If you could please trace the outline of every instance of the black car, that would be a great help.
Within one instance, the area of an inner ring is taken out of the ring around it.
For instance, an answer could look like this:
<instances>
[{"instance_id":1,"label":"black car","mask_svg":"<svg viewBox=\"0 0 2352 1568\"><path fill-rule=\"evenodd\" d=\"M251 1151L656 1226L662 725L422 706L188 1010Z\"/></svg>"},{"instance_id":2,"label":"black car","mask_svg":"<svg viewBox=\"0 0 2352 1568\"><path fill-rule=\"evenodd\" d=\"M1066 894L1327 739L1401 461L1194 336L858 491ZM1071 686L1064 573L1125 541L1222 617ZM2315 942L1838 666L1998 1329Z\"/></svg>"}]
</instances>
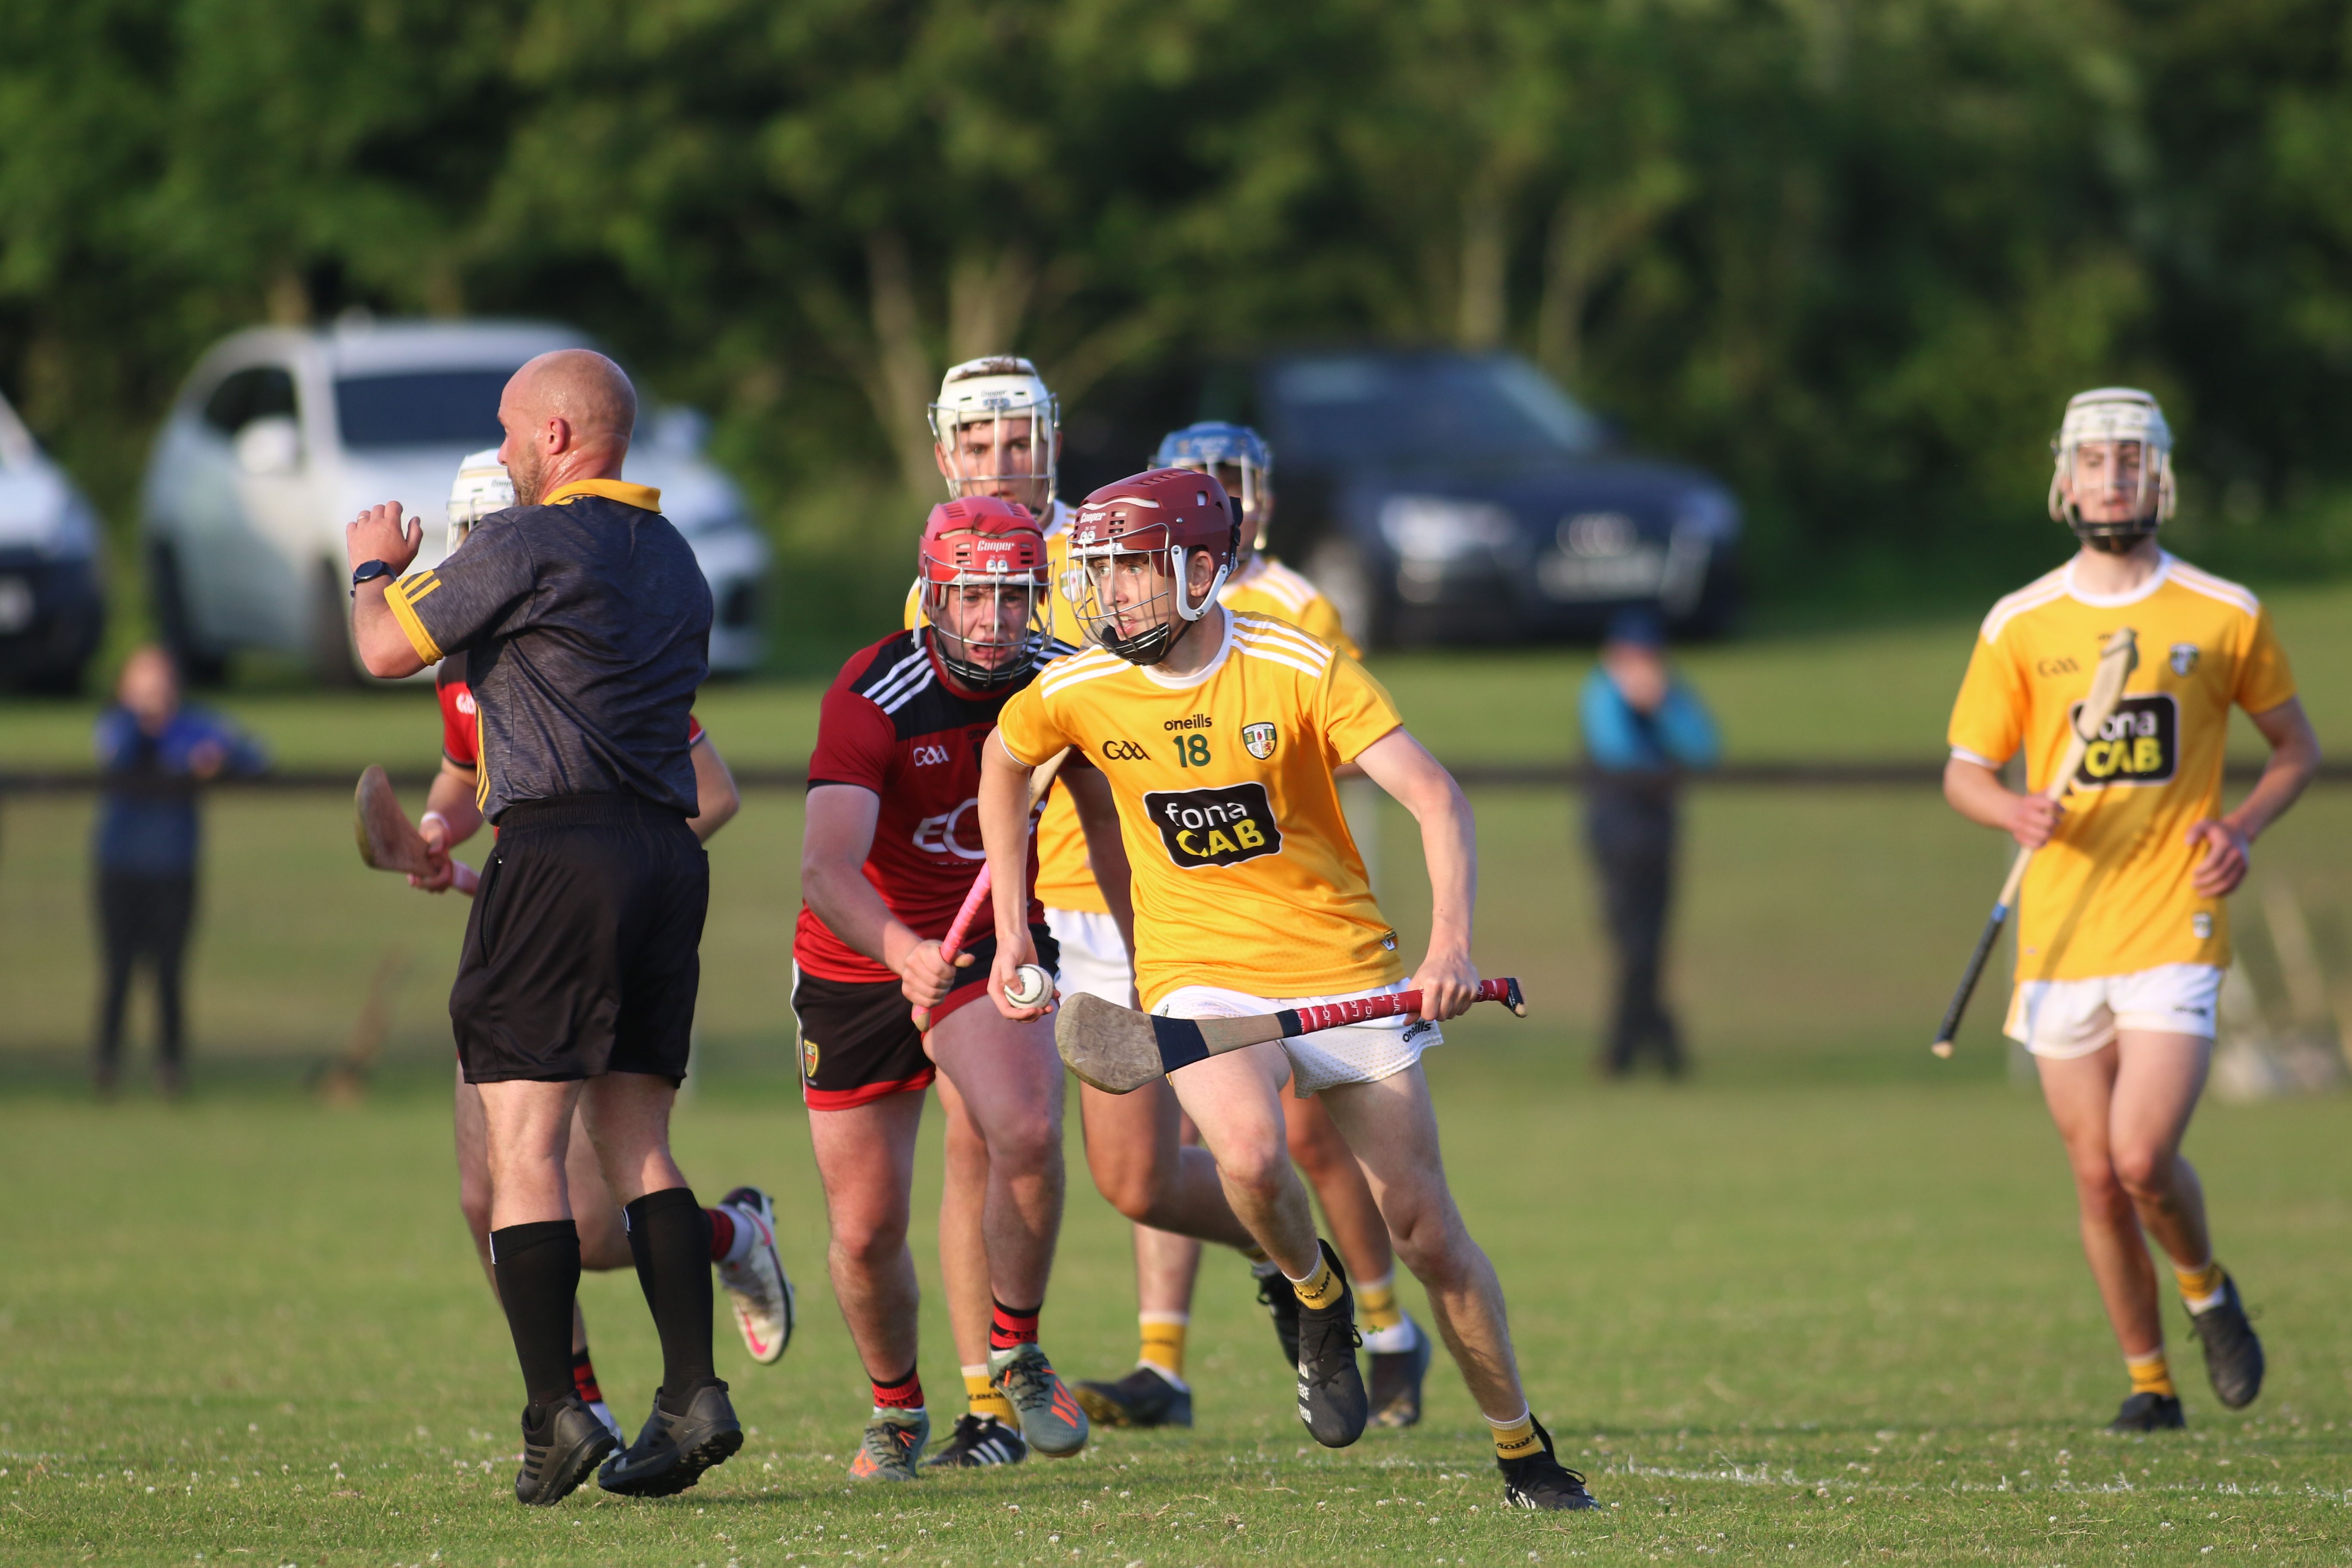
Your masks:
<instances>
[{"instance_id":1,"label":"black car","mask_svg":"<svg viewBox=\"0 0 2352 1568\"><path fill-rule=\"evenodd\" d=\"M1277 500L1271 547L1318 582L1366 646L1592 637L1622 607L1654 606L1677 636L1709 636L1723 630L1737 605L1740 510L1727 489L1702 470L1624 454L1604 426L1521 357L1502 353L1366 349L1284 353L1244 363L1177 370L1087 395L1069 414L1062 489L1072 499L1141 467L1164 431L1202 418L1251 423L1272 444Z\"/></svg>"}]
</instances>

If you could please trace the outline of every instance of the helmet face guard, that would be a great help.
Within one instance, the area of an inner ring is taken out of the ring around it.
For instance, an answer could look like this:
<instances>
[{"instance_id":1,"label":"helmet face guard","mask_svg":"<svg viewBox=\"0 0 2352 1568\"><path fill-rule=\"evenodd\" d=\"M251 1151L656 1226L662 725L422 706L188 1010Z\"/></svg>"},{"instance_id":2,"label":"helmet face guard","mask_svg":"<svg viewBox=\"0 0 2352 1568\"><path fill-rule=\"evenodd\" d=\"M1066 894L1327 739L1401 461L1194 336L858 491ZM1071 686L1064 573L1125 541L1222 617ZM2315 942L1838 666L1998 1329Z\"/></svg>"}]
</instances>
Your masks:
<instances>
[{"instance_id":1,"label":"helmet face guard","mask_svg":"<svg viewBox=\"0 0 2352 1568\"><path fill-rule=\"evenodd\" d=\"M470 454L461 460L447 502L447 550L455 551L469 533L472 526L485 517L515 505L516 496L510 475L499 459L497 447Z\"/></svg>"},{"instance_id":2,"label":"helmet face guard","mask_svg":"<svg viewBox=\"0 0 2352 1568\"><path fill-rule=\"evenodd\" d=\"M1069 557L1076 574L1072 605L1090 641L1133 663L1150 666L1163 660L1184 627L1206 616L1233 568L1240 527L1223 490L1214 476L1171 467L1100 489L1089 496L1072 527ZM1196 601L1190 588L1190 566L1196 554L1213 563L1212 578Z\"/></svg>"},{"instance_id":3,"label":"helmet face guard","mask_svg":"<svg viewBox=\"0 0 2352 1568\"><path fill-rule=\"evenodd\" d=\"M1034 671L1048 642L1045 595L1049 578L1045 541L1025 509L990 496L955 500L934 508L925 528L920 562L921 605L934 666L950 685L974 694L987 694L1017 684Z\"/></svg>"},{"instance_id":4,"label":"helmet face guard","mask_svg":"<svg viewBox=\"0 0 2352 1568\"><path fill-rule=\"evenodd\" d=\"M2081 394L2071 399L2053 448L2054 462L2049 498L2050 516L2066 524L2084 543L2105 552L2124 553L2152 534L2173 514L2176 502L2171 432L2154 396L2132 388L2105 388ZM2101 489L2109 499L2130 496L2127 512L2120 518L2093 520L2084 517L2082 503L2087 490L2095 495ZM2128 469L2132 477L2127 485L2118 481ZM2087 468L2104 468L2104 475L2088 474Z\"/></svg>"},{"instance_id":5,"label":"helmet face guard","mask_svg":"<svg viewBox=\"0 0 2352 1568\"><path fill-rule=\"evenodd\" d=\"M999 355L952 366L942 382L939 400L929 406L928 422L939 451L950 499L997 494L1008 489L1041 510L1052 502L1056 480L1059 437L1058 404L1027 359Z\"/></svg>"},{"instance_id":6,"label":"helmet face guard","mask_svg":"<svg viewBox=\"0 0 2352 1568\"><path fill-rule=\"evenodd\" d=\"M1165 436L1153 458L1155 468L1178 468L1215 476L1240 506L1242 558L1265 548L1271 513L1271 450L1256 431L1245 426L1213 421L1198 423Z\"/></svg>"}]
</instances>

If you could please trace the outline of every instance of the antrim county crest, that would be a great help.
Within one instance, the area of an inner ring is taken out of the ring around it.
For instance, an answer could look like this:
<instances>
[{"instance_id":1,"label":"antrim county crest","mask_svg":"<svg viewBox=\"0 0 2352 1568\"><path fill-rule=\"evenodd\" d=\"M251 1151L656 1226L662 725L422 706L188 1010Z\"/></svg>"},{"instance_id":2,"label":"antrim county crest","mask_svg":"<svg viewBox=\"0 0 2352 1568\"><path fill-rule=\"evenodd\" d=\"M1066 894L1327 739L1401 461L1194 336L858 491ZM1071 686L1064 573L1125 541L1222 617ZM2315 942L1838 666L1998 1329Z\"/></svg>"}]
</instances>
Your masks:
<instances>
[{"instance_id":1,"label":"antrim county crest","mask_svg":"<svg viewBox=\"0 0 2352 1568\"><path fill-rule=\"evenodd\" d=\"M1241 732L1246 749L1254 758L1263 761L1270 757L1276 748L1276 727L1268 721L1245 725Z\"/></svg>"},{"instance_id":2,"label":"antrim county crest","mask_svg":"<svg viewBox=\"0 0 2352 1568\"><path fill-rule=\"evenodd\" d=\"M2191 643L2176 643L2169 648L2169 663L2176 675L2186 677L2195 668L2198 662L2200 650L2196 645Z\"/></svg>"}]
</instances>

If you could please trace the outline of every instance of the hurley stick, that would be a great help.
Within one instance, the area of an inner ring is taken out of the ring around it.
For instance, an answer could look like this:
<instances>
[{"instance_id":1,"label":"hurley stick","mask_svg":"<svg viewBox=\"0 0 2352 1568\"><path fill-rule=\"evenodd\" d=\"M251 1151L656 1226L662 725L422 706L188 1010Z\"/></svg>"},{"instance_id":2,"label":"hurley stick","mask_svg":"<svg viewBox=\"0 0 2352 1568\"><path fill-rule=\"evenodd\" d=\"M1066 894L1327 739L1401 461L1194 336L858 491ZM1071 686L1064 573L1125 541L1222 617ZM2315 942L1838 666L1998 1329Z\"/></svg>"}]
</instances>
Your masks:
<instances>
[{"instance_id":1,"label":"hurley stick","mask_svg":"<svg viewBox=\"0 0 2352 1568\"><path fill-rule=\"evenodd\" d=\"M372 764L362 773L355 793L355 836L362 860L371 868L423 877L430 874L430 862L424 841L401 808L383 768ZM454 888L466 897L475 896L479 879L472 868L462 861L452 861Z\"/></svg>"},{"instance_id":2,"label":"hurley stick","mask_svg":"<svg viewBox=\"0 0 2352 1568\"><path fill-rule=\"evenodd\" d=\"M2074 721L2072 738L2060 765L2041 792L2047 800L2061 800L2072 787L2088 748L2118 707L2126 680L2137 665L2135 631L2122 626L2107 637L2089 693ZM1930 1048L1937 1057L1950 1058L1960 1020L2013 906L2035 850L2021 847Z\"/></svg>"},{"instance_id":3,"label":"hurley stick","mask_svg":"<svg viewBox=\"0 0 2352 1568\"><path fill-rule=\"evenodd\" d=\"M1056 1046L1065 1062L1080 1080L1113 1094L1126 1094L1175 1070L1213 1056L1249 1046L1383 1017L1418 1013L1423 1001L1420 991L1408 991L1246 1016L1192 1020L1150 1016L1082 992L1065 1002L1056 1019ZM1518 981L1510 977L1482 981L1474 1000L1501 1002L1522 1018L1527 1010Z\"/></svg>"},{"instance_id":4,"label":"hurley stick","mask_svg":"<svg viewBox=\"0 0 2352 1568\"><path fill-rule=\"evenodd\" d=\"M990 896L992 885L989 867L984 860L972 885L941 943L941 957L952 966L978 913ZM1030 782L1030 809L1033 815L1072 751L1067 748L1032 771ZM1023 965L1020 977L1027 983L1020 993L1009 996L1018 1005L1034 1006L1044 1000L1051 985L1051 976L1037 965ZM929 1029L928 1009L917 1008L912 1016L919 1030Z\"/></svg>"}]
</instances>

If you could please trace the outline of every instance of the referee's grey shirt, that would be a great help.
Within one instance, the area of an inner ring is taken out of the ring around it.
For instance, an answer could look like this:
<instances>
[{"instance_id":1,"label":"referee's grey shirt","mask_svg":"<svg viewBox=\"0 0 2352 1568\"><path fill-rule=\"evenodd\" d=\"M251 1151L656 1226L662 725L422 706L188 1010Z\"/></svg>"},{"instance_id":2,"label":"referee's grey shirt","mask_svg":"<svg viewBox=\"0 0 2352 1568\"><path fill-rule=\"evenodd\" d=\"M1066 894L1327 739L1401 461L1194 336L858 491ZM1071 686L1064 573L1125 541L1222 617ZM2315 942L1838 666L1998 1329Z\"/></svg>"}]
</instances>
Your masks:
<instances>
[{"instance_id":1,"label":"referee's grey shirt","mask_svg":"<svg viewBox=\"0 0 2352 1568\"><path fill-rule=\"evenodd\" d=\"M658 489L599 479L561 487L541 505L511 508L483 519L448 558L391 584L386 601L418 656L429 664L466 649L479 731L478 801L494 825L514 802L583 794L630 794L692 816L698 807L688 740L691 700L706 677L713 600L689 545L659 510Z\"/></svg>"}]
</instances>

